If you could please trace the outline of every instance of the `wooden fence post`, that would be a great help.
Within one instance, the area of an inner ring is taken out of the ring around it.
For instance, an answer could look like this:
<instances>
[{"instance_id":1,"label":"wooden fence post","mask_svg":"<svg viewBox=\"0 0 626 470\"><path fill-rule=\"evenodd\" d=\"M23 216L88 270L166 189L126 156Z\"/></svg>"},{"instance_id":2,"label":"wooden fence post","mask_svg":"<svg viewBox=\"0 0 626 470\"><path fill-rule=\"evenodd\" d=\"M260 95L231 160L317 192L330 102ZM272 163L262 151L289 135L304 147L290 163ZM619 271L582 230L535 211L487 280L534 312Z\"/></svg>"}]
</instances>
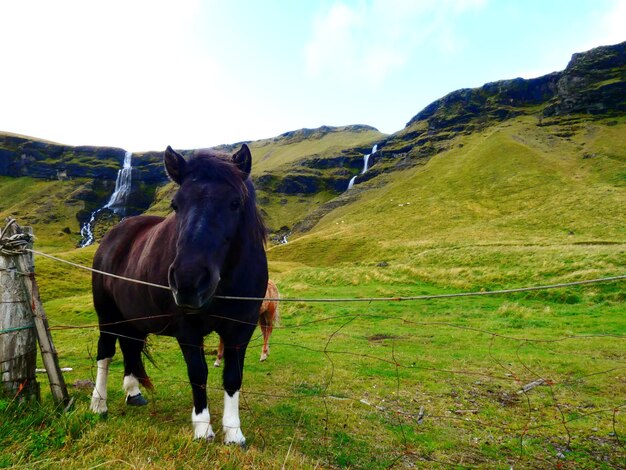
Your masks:
<instances>
[{"instance_id":1,"label":"wooden fence post","mask_svg":"<svg viewBox=\"0 0 626 470\"><path fill-rule=\"evenodd\" d=\"M11 254L11 250L1 250L0 255L0 395L9 398L40 398L39 385L35 380L36 357L37 353L33 317L31 311L31 301L24 286L25 277L29 271L22 271L21 266L27 265L32 257L27 251L20 254ZM5 231L0 230L2 238L10 237L18 232L16 227L9 225ZM27 246L32 246L32 240Z\"/></svg>"},{"instance_id":2,"label":"wooden fence post","mask_svg":"<svg viewBox=\"0 0 626 470\"><path fill-rule=\"evenodd\" d=\"M28 229L26 238L29 244L25 246L22 239L22 246L12 252L25 254L14 255L14 262L18 272L24 273L16 279L21 282L21 289L26 295L31 324L34 328L41 352L43 363L46 369L53 397L56 403L69 404L69 397L63 375L59 366L57 353L53 344L46 315L40 299L39 292L34 273L34 261L31 252L24 250L32 247L32 230ZM10 219L4 232L0 237L0 249L2 249L3 238L6 234L24 235L23 230L16 224L14 220ZM13 230L12 234L8 231Z\"/></svg>"},{"instance_id":3,"label":"wooden fence post","mask_svg":"<svg viewBox=\"0 0 626 470\"><path fill-rule=\"evenodd\" d=\"M54 400L58 403L69 404L69 397L63 375L58 360L58 356L52 340L46 315L40 297L37 283L33 274L30 278L25 281L26 288L32 299L32 317L34 322L36 335L38 340L44 366L47 372L52 393Z\"/></svg>"}]
</instances>

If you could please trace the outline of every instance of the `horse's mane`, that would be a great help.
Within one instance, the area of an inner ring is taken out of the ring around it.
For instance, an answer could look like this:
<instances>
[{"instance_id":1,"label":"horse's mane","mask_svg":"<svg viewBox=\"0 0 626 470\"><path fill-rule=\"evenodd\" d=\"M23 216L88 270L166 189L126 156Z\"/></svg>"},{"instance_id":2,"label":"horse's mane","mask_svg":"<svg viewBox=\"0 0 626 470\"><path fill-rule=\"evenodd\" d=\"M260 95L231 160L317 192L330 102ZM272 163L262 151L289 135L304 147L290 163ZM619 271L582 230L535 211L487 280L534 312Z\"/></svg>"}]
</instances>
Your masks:
<instances>
[{"instance_id":1,"label":"horse's mane","mask_svg":"<svg viewBox=\"0 0 626 470\"><path fill-rule=\"evenodd\" d=\"M234 164L230 155L225 153L209 149L200 149L194 151L192 155L188 158L184 176L209 180L224 181L238 191L244 201L243 216L245 223L250 228L251 234L256 240L265 244L267 236L267 230L262 217L256 203L256 193L250 177L244 178L243 174L236 164Z\"/></svg>"},{"instance_id":2,"label":"horse's mane","mask_svg":"<svg viewBox=\"0 0 626 470\"><path fill-rule=\"evenodd\" d=\"M230 155L208 149L200 149L195 151L189 158L185 167L185 172L183 177L197 178L212 181L224 181L238 191L246 199L248 190L241 171L232 161Z\"/></svg>"}]
</instances>

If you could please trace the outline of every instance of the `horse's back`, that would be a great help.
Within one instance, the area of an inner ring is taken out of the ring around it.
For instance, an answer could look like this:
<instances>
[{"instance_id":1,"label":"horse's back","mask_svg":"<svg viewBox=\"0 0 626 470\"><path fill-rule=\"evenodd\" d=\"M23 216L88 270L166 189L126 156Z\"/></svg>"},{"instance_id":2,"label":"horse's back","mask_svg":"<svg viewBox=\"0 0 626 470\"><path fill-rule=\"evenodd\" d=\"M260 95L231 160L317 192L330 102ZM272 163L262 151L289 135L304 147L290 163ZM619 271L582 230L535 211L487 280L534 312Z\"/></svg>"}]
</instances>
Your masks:
<instances>
[{"instance_id":1,"label":"horse's back","mask_svg":"<svg viewBox=\"0 0 626 470\"><path fill-rule=\"evenodd\" d=\"M125 219L113 228L103 237L94 257L94 269L115 275L161 285L167 285L167 270L169 265L167 244L171 230L166 218L154 216L138 216ZM129 318L162 314L173 302L169 290L158 289L94 272L92 279L92 288L94 305L100 318L112 318L111 315ZM132 324L138 330L150 332L153 325L138 321ZM156 328L164 329L163 325L153 322Z\"/></svg>"},{"instance_id":2,"label":"horse's back","mask_svg":"<svg viewBox=\"0 0 626 470\"><path fill-rule=\"evenodd\" d=\"M145 240L147 234L152 231L161 223L165 220L163 217L155 216L137 216L124 219L110 230L102 239L94 257L93 266L97 269L118 274L120 264L133 255L134 249L138 242Z\"/></svg>"}]
</instances>

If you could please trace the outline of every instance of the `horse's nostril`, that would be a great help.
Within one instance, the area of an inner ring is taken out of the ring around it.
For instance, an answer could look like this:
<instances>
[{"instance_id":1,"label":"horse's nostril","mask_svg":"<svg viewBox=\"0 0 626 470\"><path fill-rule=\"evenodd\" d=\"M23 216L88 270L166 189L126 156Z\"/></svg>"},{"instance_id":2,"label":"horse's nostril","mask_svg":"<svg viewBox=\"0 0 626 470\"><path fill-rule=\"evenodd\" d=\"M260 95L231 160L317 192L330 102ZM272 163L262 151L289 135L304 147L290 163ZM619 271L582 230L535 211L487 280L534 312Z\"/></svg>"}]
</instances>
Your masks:
<instances>
[{"instance_id":1,"label":"horse's nostril","mask_svg":"<svg viewBox=\"0 0 626 470\"><path fill-rule=\"evenodd\" d=\"M180 307L187 308L191 310L195 310L199 309L209 301L213 294L220 279L219 271L205 267L195 271L186 269L173 263L168 270L168 283L172 293L175 303Z\"/></svg>"},{"instance_id":2,"label":"horse's nostril","mask_svg":"<svg viewBox=\"0 0 626 470\"><path fill-rule=\"evenodd\" d=\"M173 292L175 292L179 289L177 289L177 285L175 273L175 268L171 265L168 271L168 282L169 286Z\"/></svg>"},{"instance_id":3,"label":"horse's nostril","mask_svg":"<svg viewBox=\"0 0 626 470\"><path fill-rule=\"evenodd\" d=\"M197 286L199 291L201 291L205 289L209 286L211 282L211 278L210 273L208 269L204 269L201 274L198 280Z\"/></svg>"}]
</instances>

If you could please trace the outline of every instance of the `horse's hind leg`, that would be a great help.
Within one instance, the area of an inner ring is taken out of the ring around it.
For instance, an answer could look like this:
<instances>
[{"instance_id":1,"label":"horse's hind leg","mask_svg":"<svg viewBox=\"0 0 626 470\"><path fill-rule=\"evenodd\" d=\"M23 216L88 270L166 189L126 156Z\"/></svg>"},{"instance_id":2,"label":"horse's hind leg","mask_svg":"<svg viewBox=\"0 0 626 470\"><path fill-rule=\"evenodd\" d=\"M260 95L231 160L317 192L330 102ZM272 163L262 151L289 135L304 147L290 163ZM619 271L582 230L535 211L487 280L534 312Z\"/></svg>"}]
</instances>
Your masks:
<instances>
[{"instance_id":1,"label":"horse's hind leg","mask_svg":"<svg viewBox=\"0 0 626 470\"><path fill-rule=\"evenodd\" d=\"M262 331L263 339L262 353L261 354L260 361L265 361L269 355L269 339L273 329L272 321L270 315L272 314L269 309L266 311L261 313L259 319L259 324Z\"/></svg>"},{"instance_id":2,"label":"horse's hind leg","mask_svg":"<svg viewBox=\"0 0 626 470\"><path fill-rule=\"evenodd\" d=\"M123 387L126 393L126 404L130 406L142 406L148 403L147 399L143 397L139 388L140 383L151 390L152 385L146 373L141 356L145 343L146 336L131 331L127 331L119 339L124 358L124 374Z\"/></svg>"},{"instance_id":3,"label":"horse's hind leg","mask_svg":"<svg viewBox=\"0 0 626 470\"><path fill-rule=\"evenodd\" d=\"M220 367L224 352L224 340L223 340L220 335L220 340L219 345L217 351L217 357L214 363L214 367Z\"/></svg>"},{"instance_id":4,"label":"horse's hind leg","mask_svg":"<svg viewBox=\"0 0 626 470\"><path fill-rule=\"evenodd\" d=\"M269 344L269 340L273 330L274 325L278 320L278 301L269 301L265 310L262 311L259 318L259 322L263 336L263 346L260 361L265 361L269 355L270 351ZM275 286L273 291L268 291L271 297L279 297ZM265 301L262 305L266 305Z\"/></svg>"}]
</instances>

